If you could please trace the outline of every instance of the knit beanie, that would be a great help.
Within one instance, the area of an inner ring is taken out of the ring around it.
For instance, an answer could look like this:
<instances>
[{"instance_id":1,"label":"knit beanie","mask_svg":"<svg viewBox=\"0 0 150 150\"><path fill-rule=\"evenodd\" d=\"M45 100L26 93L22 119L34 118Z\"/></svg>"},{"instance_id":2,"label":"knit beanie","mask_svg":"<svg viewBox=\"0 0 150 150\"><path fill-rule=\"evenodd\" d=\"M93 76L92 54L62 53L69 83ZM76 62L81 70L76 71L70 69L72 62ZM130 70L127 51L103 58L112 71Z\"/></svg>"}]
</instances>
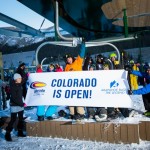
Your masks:
<instances>
[{"instance_id":1,"label":"knit beanie","mask_svg":"<svg viewBox=\"0 0 150 150\"><path fill-rule=\"evenodd\" d=\"M22 78L20 74L16 73L15 72L13 79L15 80L19 78Z\"/></svg>"}]
</instances>

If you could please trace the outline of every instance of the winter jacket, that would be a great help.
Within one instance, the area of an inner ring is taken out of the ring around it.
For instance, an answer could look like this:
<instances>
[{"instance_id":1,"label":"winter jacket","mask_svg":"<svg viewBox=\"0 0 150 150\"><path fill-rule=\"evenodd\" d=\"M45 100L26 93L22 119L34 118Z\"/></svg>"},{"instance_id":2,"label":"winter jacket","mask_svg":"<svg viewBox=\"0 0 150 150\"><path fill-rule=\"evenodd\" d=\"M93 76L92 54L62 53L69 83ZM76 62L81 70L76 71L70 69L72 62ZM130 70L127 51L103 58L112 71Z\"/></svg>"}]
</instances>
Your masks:
<instances>
[{"instance_id":1,"label":"winter jacket","mask_svg":"<svg viewBox=\"0 0 150 150\"><path fill-rule=\"evenodd\" d=\"M138 77L136 75L132 74L130 74L130 78L132 90L137 90L138 88ZM133 65L132 69L135 71L139 71L139 68L135 65Z\"/></svg>"},{"instance_id":2,"label":"winter jacket","mask_svg":"<svg viewBox=\"0 0 150 150\"><path fill-rule=\"evenodd\" d=\"M141 95L146 94L150 92L150 84L148 84L146 86L140 89L136 90L134 90L132 91L133 95L137 95L135 94L139 95L143 94ZM150 75L147 74L149 73L137 71L132 71L131 73L137 76L145 78L147 80L147 84L148 83L150 82Z\"/></svg>"},{"instance_id":3,"label":"winter jacket","mask_svg":"<svg viewBox=\"0 0 150 150\"><path fill-rule=\"evenodd\" d=\"M132 91L133 95L141 95L145 94L150 93L150 84L147 84L146 86L137 90L134 90Z\"/></svg>"},{"instance_id":4,"label":"winter jacket","mask_svg":"<svg viewBox=\"0 0 150 150\"><path fill-rule=\"evenodd\" d=\"M135 71L134 70L130 73L136 75L137 76L145 78L150 81L150 75L147 75L149 74L145 72Z\"/></svg>"},{"instance_id":5,"label":"winter jacket","mask_svg":"<svg viewBox=\"0 0 150 150\"><path fill-rule=\"evenodd\" d=\"M67 64L65 68L65 71L82 71L82 67L83 59L85 55L85 45L82 44L81 46L80 53L76 59L72 64Z\"/></svg>"},{"instance_id":6,"label":"winter jacket","mask_svg":"<svg viewBox=\"0 0 150 150\"><path fill-rule=\"evenodd\" d=\"M55 69L55 72L63 72L62 68L60 67L59 67Z\"/></svg>"},{"instance_id":7,"label":"winter jacket","mask_svg":"<svg viewBox=\"0 0 150 150\"><path fill-rule=\"evenodd\" d=\"M13 80L11 80L10 85L10 95L11 93L10 101L10 105L13 106L19 106L23 107L24 105L22 98L22 92L23 94L22 89L22 83L15 83L15 81Z\"/></svg>"},{"instance_id":8,"label":"winter jacket","mask_svg":"<svg viewBox=\"0 0 150 150\"><path fill-rule=\"evenodd\" d=\"M121 69L121 67L119 61L115 60L116 61L112 61L113 67L114 70Z\"/></svg>"},{"instance_id":9,"label":"winter jacket","mask_svg":"<svg viewBox=\"0 0 150 150\"><path fill-rule=\"evenodd\" d=\"M39 68L35 71L38 73L42 73L43 72L41 68Z\"/></svg>"}]
</instances>

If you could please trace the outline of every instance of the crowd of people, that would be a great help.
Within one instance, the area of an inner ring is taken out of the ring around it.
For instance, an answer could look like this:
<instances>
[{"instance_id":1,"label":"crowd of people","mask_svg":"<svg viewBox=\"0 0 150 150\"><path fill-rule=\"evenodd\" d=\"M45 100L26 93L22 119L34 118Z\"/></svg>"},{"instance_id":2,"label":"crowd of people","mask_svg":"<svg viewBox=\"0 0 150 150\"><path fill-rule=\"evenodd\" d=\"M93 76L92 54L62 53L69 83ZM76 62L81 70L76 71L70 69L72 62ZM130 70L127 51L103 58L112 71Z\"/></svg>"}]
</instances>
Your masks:
<instances>
[{"instance_id":1,"label":"crowd of people","mask_svg":"<svg viewBox=\"0 0 150 150\"><path fill-rule=\"evenodd\" d=\"M87 70L91 71L98 70L121 69L125 69L129 72L129 80L131 85L131 89L129 89L128 94L143 94L143 100L146 112L143 114L150 117L150 67L145 63L145 70L141 70L139 63L135 63L134 61L130 61L128 65L124 66L124 68L121 68L120 62L117 60L117 56L114 52L110 54L109 59L100 54L96 56L95 62L91 56L85 56L86 49L84 44L81 44L79 55L75 58L71 55L66 55L66 65L63 70L59 64L50 64L47 69L47 72L78 71ZM11 119L6 129L5 139L8 141L12 141L11 134L10 134L13 128L13 126L18 114L18 136L25 137L25 135L23 132L23 126L24 100L26 96L27 90L26 83L28 79L28 75L25 71L25 63L21 63L17 69L13 77L10 82L9 87L0 80L0 86L6 89L8 98L6 99L10 99L10 105ZM62 110L59 111L58 114L69 119L74 119L78 121L82 121L85 117L90 119L94 119L99 122L100 122L109 118L111 119L115 119L121 116L125 117L129 117L130 111L128 108L119 108L107 107L109 108L101 107L94 107L72 106L68 106L69 114ZM37 117L38 121L42 121L45 119L50 120L54 119L53 115L56 113L58 106L48 106L46 110L46 106L37 106ZM42 67L39 63L36 67L36 73L43 73ZM143 85L144 88L138 89L138 85ZM0 103L1 105L1 98Z\"/></svg>"}]
</instances>

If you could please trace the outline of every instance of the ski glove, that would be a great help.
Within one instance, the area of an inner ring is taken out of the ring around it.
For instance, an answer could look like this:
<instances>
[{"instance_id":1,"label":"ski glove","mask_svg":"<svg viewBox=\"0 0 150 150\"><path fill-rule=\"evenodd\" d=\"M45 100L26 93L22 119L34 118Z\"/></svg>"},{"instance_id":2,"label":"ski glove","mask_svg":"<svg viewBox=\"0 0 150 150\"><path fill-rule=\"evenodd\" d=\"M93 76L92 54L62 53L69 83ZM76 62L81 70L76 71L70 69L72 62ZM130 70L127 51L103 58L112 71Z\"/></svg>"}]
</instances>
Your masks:
<instances>
[{"instance_id":1,"label":"ski glove","mask_svg":"<svg viewBox=\"0 0 150 150\"><path fill-rule=\"evenodd\" d=\"M130 95L134 94L132 92L132 90L128 90L128 94Z\"/></svg>"}]
</instances>

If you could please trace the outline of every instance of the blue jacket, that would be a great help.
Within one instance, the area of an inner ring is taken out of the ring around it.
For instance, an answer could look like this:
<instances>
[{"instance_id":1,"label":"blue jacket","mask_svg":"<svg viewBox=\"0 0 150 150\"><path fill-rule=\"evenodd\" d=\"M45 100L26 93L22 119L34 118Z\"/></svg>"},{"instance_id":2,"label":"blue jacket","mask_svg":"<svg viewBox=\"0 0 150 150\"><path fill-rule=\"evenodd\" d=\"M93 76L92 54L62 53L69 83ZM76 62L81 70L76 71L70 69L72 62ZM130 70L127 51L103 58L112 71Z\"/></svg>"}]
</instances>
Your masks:
<instances>
[{"instance_id":1,"label":"blue jacket","mask_svg":"<svg viewBox=\"0 0 150 150\"><path fill-rule=\"evenodd\" d=\"M137 90L133 90L132 93L133 91L133 95L139 95L143 94L141 95L146 94L150 92L150 84L148 84L142 88ZM137 71L132 71L131 73L137 76L145 78L149 80L150 80L150 75L147 74L149 73Z\"/></svg>"},{"instance_id":2,"label":"blue jacket","mask_svg":"<svg viewBox=\"0 0 150 150\"><path fill-rule=\"evenodd\" d=\"M149 80L150 80L150 75L147 75L149 74L145 72L135 71L134 70L130 73L133 74L137 76L145 78Z\"/></svg>"},{"instance_id":3,"label":"blue jacket","mask_svg":"<svg viewBox=\"0 0 150 150\"><path fill-rule=\"evenodd\" d=\"M141 95L145 94L150 93L150 84L147 84L146 86L137 90L134 90L132 91L133 95L140 95L143 94Z\"/></svg>"}]
</instances>

